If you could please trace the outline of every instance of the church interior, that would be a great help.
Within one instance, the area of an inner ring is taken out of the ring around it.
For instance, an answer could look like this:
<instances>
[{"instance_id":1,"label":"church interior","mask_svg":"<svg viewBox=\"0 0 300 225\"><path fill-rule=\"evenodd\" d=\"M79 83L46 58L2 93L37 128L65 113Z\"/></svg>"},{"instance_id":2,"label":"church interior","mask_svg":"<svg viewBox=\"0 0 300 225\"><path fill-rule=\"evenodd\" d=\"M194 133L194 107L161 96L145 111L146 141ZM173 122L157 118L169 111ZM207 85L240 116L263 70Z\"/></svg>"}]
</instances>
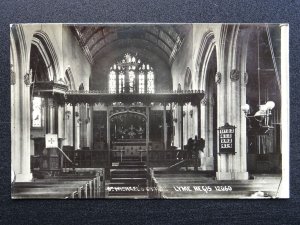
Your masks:
<instances>
[{"instance_id":1,"label":"church interior","mask_svg":"<svg viewBox=\"0 0 300 225\"><path fill-rule=\"evenodd\" d=\"M286 54L288 26L279 24L14 24L10 26L11 108L11 196L16 199L54 198L58 199L105 198L162 199L193 198L270 198L286 196L280 192L284 169L282 164L286 149L282 139L285 117L285 100L282 89L288 76L288 58Z\"/></svg>"}]
</instances>

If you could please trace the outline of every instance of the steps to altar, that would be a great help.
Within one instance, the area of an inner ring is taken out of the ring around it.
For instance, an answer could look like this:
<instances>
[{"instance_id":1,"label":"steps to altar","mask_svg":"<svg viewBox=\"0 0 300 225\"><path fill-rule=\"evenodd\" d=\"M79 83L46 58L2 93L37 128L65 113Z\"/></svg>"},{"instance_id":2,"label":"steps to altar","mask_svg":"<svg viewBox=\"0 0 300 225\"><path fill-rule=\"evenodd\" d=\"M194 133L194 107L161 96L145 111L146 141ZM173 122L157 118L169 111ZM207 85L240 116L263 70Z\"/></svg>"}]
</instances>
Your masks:
<instances>
[{"instance_id":1,"label":"steps to altar","mask_svg":"<svg viewBox=\"0 0 300 225\"><path fill-rule=\"evenodd\" d=\"M110 170L110 180L106 182L106 197L109 198L139 198L137 199L144 198L148 198L147 188L148 180L148 175L146 166L144 162L142 162L138 159L130 158L131 159L126 159L121 162L117 163L113 163L113 164Z\"/></svg>"}]
</instances>

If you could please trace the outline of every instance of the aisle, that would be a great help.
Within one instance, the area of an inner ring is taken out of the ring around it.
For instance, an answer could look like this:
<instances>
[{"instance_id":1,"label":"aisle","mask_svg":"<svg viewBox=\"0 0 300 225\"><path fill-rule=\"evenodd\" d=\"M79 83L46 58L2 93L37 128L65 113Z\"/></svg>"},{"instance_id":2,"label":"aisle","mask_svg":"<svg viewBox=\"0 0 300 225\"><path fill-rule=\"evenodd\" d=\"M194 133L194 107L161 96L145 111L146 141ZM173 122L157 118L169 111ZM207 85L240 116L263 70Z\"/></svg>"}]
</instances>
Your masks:
<instances>
[{"instance_id":1,"label":"aisle","mask_svg":"<svg viewBox=\"0 0 300 225\"><path fill-rule=\"evenodd\" d=\"M139 199L148 198L147 189L146 191L147 185L147 171L146 166L144 162L140 162L139 159L131 158L129 159L125 159L117 164L113 165L110 171L110 181L107 182L106 189L106 194L107 198L131 198Z\"/></svg>"}]
</instances>

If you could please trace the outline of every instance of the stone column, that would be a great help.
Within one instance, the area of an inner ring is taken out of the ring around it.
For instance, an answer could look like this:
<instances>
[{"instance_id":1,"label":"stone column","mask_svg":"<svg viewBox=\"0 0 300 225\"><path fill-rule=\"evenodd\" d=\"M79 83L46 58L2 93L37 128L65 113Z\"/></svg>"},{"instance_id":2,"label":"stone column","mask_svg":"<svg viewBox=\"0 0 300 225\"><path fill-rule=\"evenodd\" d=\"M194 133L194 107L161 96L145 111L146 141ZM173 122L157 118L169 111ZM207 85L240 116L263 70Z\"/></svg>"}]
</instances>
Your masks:
<instances>
[{"instance_id":1,"label":"stone column","mask_svg":"<svg viewBox=\"0 0 300 225\"><path fill-rule=\"evenodd\" d=\"M72 135L72 145L74 148L75 151L76 147L75 149L76 137L76 107L74 104L72 107L72 132L73 130Z\"/></svg>"},{"instance_id":2,"label":"stone column","mask_svg":"<svg viewBox=\"0 0 300 225\"><path fill-rule=\"evenodd\" d=\"M200 101L197 105L197 121L196 119L197 123L197 134L199 139L200 139L202 134L201 133L201 104Z\"/></svg>"},{"instance_id":3,"label":"stone column","mask_svg":"<svg viewBox=\"0 0 300 225\"><path fill-rule=\"evenodd\" d=\"M164 149L167 150L167 129L166 114L166 104L164 104L163 107L163 129L164 145Z\"/></svg>"},{"instance_id":4,"label":"stone column","mask_svg":"<svg viewBox=\"0 0 300 225\"><path fill-rule=\"evenodd\" d=\"M79 117L81 122L80 123L80 147L86 147L87 145L87 113L87 105L85 104L81 104L79 107Z\"/></svg>"},{"instance_id":5,"label":"stone column","mask_svg":"<svg viewBox=\"0 0 300 225\"><path fill-rule=\"evenodd\" d=\"M281 136L281 142L282 164L282 181L279 190L278 196L282 198L289 198L289 147L288 149L289 143L289 86L289 28L288 24L281 24L280 29L281 27L281 73L280 71L281 77L281 131L282 129Z\"/></svg>"},{"instance_id":6,"label":"stone column","mask_svg":"<svg viewBox=\"0 0 300 225\"><path fill-rule=\"evenodd\" d=\"M147 169L149 165L149 133L150 117L150 107L148 106L146 106L146 142L147 158Z\"/></svg>"},{"instance_id":7,"label":"stone column","mask_svg":"<svg viewBox=\"0 0 300 225\"><path fill-rule=\"evenodd\" d=\"M58 138L60 138L64 139L65 137L65 107L63 106L58 106Z\"/></svg>"},{"instance_id":8,"label":"stone column","mask_svg":"<svg viewBox=\"0 0 300 225\"><path fill-rule=\"evenodd\" d=\"M180 131L179 127L180 119L179 104L175 105L173 113L174 113L174 117L173 118L177 119L174 122L174 133L173 131L174 135L173 138L174 146L180 147Z\"/></svg>"},{"instance_id":9,"label":"stone column","mask_svg":"<svg viewBox=\"0 0 300 225\"><path fill-rule=\"evenodd\" d=\"M183 105L184 104L180 105L180 142L181 150L185 149L184 148L183 137Z\"/></svg>"},{"instance_id":10,"label":"stone column","mask_svg":"<svg viewBox=\"0 0 300 225\"><path fill-rule=\"evenodd\" d=\"M218 93L218 127L225 125L225 123L229 123L231 125L236 126L235 133L235 154L218 154L218 171L216 174L217 180L247 180L248 176L246 160L246 126L245 128L246 121L241 110L241 105L245 100L246 93L245 88L242 88L245 73L247 42L242 42L245 40L238 38L241 31L239 31L238 27L234 26L232 31L233 33L227 36L227 38L232 37L225 43L229 45L227 50L223 52L219 69L221 71L217 89ZM220 151L218 143L218 153ZM219 133L218 135L218 141L219 143Z\"/></svg>"},{"instance_id":11,"label":"stone column","mask_svg":"<svg viewBox=\"0 0 300 225\"><path fill-rule=\"evenodd\" d=\"M111 144L110 129L110 112L112 108L112 107L108 105L107 108L107 138L108 154L108 160L110 166L111 164Z\"/></svg>"},{"instance_id":12,"label":"stone column","mask_svg":"<svg viewBox=\"0 0 300 225\"><path fill-rule=\"evenodd\" d=\"M92 150L93 146L93 107L94 106L90 105L87 107L89 108L88 111L88 115L89 121L87 125L87 146L91 148Z\"/></svg>"},{"instance_id":13,"label":"stone column","mask_svg":"<svg viewBox=\"0 0 300 225\"><path fill-rule=\"evenodd\" d=\"M210 93L206 93L206 94L202 101L201 102L201 110L200 115L201 113L201 137L198 138L203 138L205 141L205 146L204 151L201 155L201 169L204 170L214 170L214 166L213 147L213 107L211 104L210 97Z\"/></svg>"},{"instance_id":14,"label":"stone column","mask_svg":"<svg viewBox=\"0 0 300 225\"><path fill-rule=\"evenodd\" d=\"M30 95L30 87L24 83L24 75L17 67L15 73L18 74L19 79L16 79L16 83L12 87L12 104L11 108L12 112L12 149L12 166L14 171L16 175L16 182L27 182L32 180L32 174L30 168L30 129L31 125L30 106L31 102Z\"/></svg>"},{"instance_id":15,"label":"stone column","mask_svg":"<svg viewBox=\"0 0 300 225\"><path fill-rule=\"evenodd\" d=\"M79 108L77 105L75 108L75 122L74 126L75 130L75 150L81 149L80 148L80 128L82 121L80 119Z\"/></svg>"},{"instance_id":16,"label":"stone column","mask_svg":"<svg viewBox=\"0 0 300 225\"><path fill-rule=\"evenodd\" d=\"M66 105L65 108L64 119L65 117L65 124L64 135L65 139L64 144L69 146L73 146L73 122L72 124L73 112L72 107L70 105Z\"/></svg>"},{"instance_id":17,"label":"stone column","mask_svg":"<svg viewBox=\"0 0 300 225\"><path fill-rule=\"evenodd\" d=\"M48 117L46 117L48 124L48 133L53 134L55 134L56 133L55 128L55 109L54 100L52 98L48 98Z\"/></svg>"}]
</instances>

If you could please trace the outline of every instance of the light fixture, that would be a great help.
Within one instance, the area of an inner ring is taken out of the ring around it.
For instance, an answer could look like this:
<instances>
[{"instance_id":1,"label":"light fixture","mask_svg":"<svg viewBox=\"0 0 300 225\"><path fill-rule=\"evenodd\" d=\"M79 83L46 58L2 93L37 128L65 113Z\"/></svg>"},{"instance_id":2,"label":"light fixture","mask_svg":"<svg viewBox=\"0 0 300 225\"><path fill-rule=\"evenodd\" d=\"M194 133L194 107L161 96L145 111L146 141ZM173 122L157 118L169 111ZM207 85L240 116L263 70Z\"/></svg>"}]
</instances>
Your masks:
<instances>
[{"instance_id":1,"label":"light fixture","mask_svg":"<svg viewBox=\"0 0 300 225\"><path fill-rule=\"evenodd\" d=\"M250 112L250 106L247 104L243 105L241 108L242 110L245 114L246 117Z\"/></svg>"},{"instance_id":2,"label":"light fixture","mask_svg":"<svg viewBox=\"0 0 300 225\"><path fill-rule=\"evenodd\" d=\"M252 118L259 122L259 126L262 128L267 128L266 132L267 132L272 128L270 125L270 117L272 114L271 110L275 107L275 103L273 101L269 101L262 105L259 105L259 110L255 113L253 115L249 115L251 114L250 110L250 106L247 104L243 105L241 108L245 115L248 120L249 118L250 122ZM251 128L251 125L250 126Z\"/></svg>"}]
</instances>

